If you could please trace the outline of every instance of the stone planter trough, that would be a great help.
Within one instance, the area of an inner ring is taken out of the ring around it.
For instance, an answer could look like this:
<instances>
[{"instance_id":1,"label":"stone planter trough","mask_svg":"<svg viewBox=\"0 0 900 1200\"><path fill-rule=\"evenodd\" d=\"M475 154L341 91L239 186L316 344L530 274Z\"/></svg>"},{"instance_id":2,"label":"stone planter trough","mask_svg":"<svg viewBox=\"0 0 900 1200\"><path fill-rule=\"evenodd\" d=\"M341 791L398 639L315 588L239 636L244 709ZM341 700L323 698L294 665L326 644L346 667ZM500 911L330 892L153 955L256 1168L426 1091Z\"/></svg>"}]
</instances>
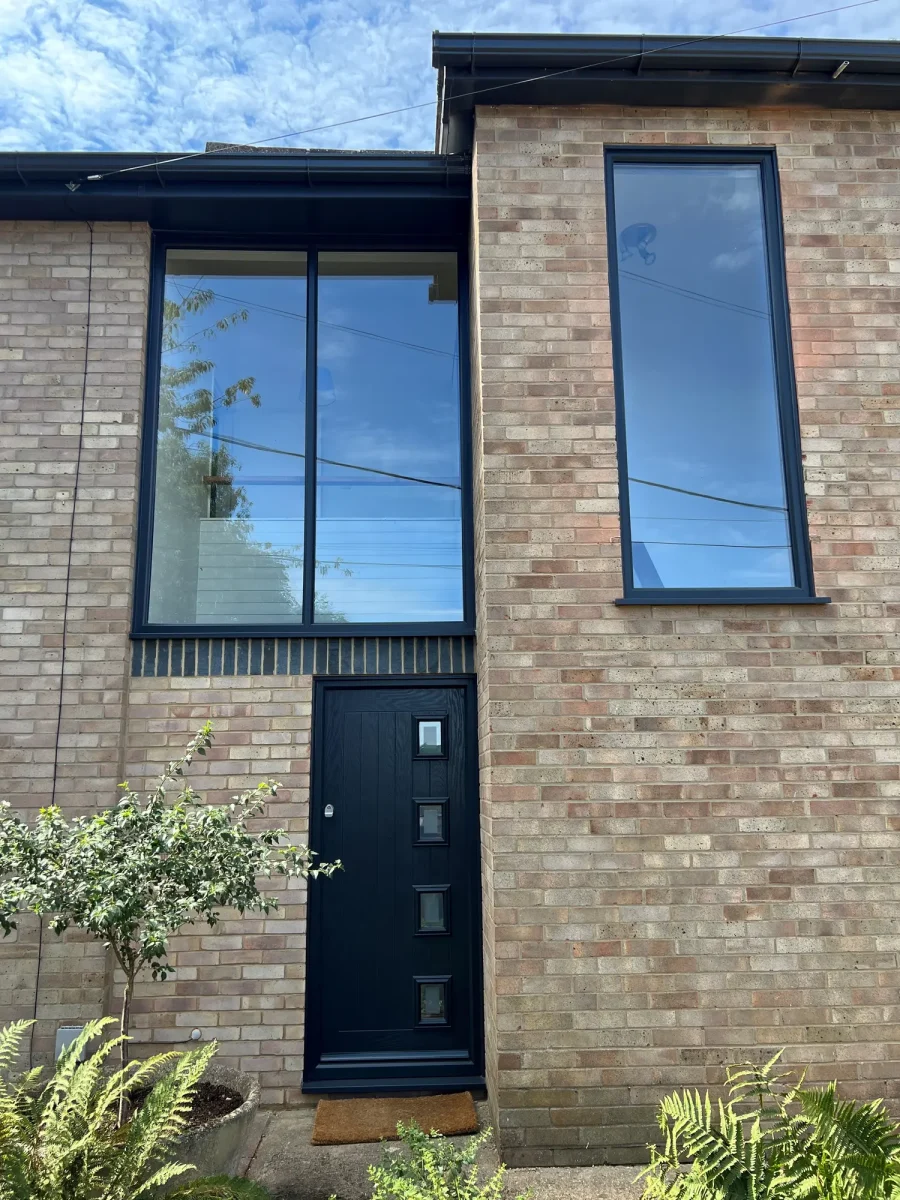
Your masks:
<instances>
[{"instance_id":1,"label":"stone planter trough","mask_svg":"<svg viewBox=\"0 0 900 1200\"><path fill-rule=\"evenodd\" d=\"M256 1079L246 1073L213 1061L204 1075L204 1080L233 1088L243 1096L243 1103L233 1111L185 1133L178 1143L178 1156L180 1161L193 1164L199 1176L234 1174L241 1157L259 1104L259 1085ZM174 1187L188 1179L192 1175L183 1175L172 1183Z\"/></svg>"}]
</instances>

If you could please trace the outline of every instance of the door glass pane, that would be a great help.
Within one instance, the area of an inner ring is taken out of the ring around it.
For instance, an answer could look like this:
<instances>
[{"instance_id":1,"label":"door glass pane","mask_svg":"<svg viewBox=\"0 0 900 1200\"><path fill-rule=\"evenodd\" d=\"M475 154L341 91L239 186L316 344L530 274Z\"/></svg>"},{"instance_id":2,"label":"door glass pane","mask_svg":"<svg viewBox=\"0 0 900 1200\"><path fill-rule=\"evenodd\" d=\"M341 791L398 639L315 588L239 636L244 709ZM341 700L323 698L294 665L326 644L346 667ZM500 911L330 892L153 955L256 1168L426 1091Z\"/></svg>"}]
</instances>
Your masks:
<instances>
[{"instance_id":1,"label":"door glass pane","mask_svg":"<svg viewBox=\"0 0 900 1200\"><path fill-rule=\"evenodd\" d=\"M419 987L419 1018L421 1022L446 1023L446 984L442 982L420 982Z\"/></svg>"},{"instance_id":2,"label":"door glass pane","mask_svg":"<svg viewBox=\"0 0 900 1200\"><path fill-rule=\"evenodd\" d=\"M418 752L420 756L437 755L442 755L444 751L442 735L442 722L438 720L422 720L418 723Z\"/></svg>"},{"instance_id":3,"label":"door glass pane","mask_svg":"<svg viewBox=\"0 0 900 1200\"><path fill-rule=\"evenodd\" d=\"M422 932L446 932L445 892L441 890L432 892L422 891L418 892L419 910L418 928Z\"/></svg>"},{"instance_id":4,"label":"door glass pane","mask_svg":"<svg viewBox=\"0 0 900 1200\"><path fill-rule=\"evenodd\" d=\"M418 804L418 836L420 841L445 841L444 824L444 804Z\"/></svg>"},{"instance_id":5,"label":"door glass pane","mask_svg":"<svg viewBox=\"0 0 900 1200\"><path fill-rule=\"evenodd\" d=\"M149 616L152 623L258 624L299 621L301 612L305 454L304 442L306 255L295 251L169 250L166 263Z\"/></svg>"},{"instance_id":6,"label":"door glass pane","mask_svg":"<svg viewBox=\"0 0 900 1200\"><path fill-rule=\"evenodd\" d=\"M760 165L618 163L614 167L615 223L633 570L634 588L766 588L795 586L780 431Z\"/></svg>"},{"instance_id":7,"label":"door glass pane","mask_svg":"<svg viewBox=\"0 0 900 1200\"><path fill-rule=\"evenodd\" d=\"M321 253L319 260L317 528L315 621L373 623L460 621L462 617L462 580L459 352L457 314L457 265L454 253L372 252Z\"/></svg>"}]
</instances>

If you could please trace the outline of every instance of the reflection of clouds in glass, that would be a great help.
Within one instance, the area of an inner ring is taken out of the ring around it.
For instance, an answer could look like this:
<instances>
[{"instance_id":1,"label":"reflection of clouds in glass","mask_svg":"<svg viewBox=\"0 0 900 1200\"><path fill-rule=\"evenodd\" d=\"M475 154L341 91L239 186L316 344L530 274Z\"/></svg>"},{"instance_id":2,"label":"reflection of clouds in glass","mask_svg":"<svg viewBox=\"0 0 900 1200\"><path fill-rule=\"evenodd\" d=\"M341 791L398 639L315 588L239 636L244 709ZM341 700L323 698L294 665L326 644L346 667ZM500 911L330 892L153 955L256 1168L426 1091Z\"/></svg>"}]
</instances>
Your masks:
<instances>
[{"instance_id":1,"label":"reflection of clouds in glass","mask_svg":"<svg viewBox=\"0 0 900 1200\"><path fill-rule=\"evenodd\" d=\"M705 201L706 207L734 216L743 213L760 213L760 204L755 167L744 168L734 167L726 171L721 169L714 172L715 177L710 182Z\"/></svg>"},{"instance_id":2,"label":"reflection of clouds in glass","mask_svg":"<svg viewBox=\"0 0 900 1200\"><path fill-rule=\"evenodd\" d=\"M727 271L739 269L757 260L760 250L758 244L743 249L719 253L713 257L710 264L714 269Z\"/></svg>"},{"instance_id":3,"label":"reflection of clouds in glass","mask_svg":"<svg viewBox=\"0 0 900 1200\"><path fill-rule=\"evenodd\" d=\"M622 269L619 298L630 498L635 580L641 588L791 586L793 576L787 524L774 377L759 168L621 164L615 167L615 211L617 235L656 223L658 260L649 274L639 261Z\"/></svg>"},{"instance_id":4,"label":"reflection of clouds in glass","mask_svg":"<svg viewBox=\"0 0 900 1200\"><path fill-rule=\"evenodd\" d=\"M320 323L318 337L318 355L321 360L326 360L333 365L351 360L357 355L359 348L358 338L349 332L325 327ZM349 319L342 316L335 317L333 311L329 311L329 317L332 324L349 323Z\"/></svg>"},{"instance_id":5,"label":"reflection of clouds in glass","mask_svg":"<svg viewBox=\"0 0 900 1200\"><path fill-rule=\"evenodd\" d=\"M317 579L316 619L327 623L335 612L350 621L391 623L403 620L458 621L462 615L460 450L459 443L458 329L456 303L433 304L428 280L446 256L418 255L418 264L404 257L360 252L358 274L337 256L323 255L320 261L319 326L320 362L332 371L335 402L319 411L316 561L336 564ZM338 466L335 462L360 465L367 472ZM340 323L361 332L333 328Z\"/></svg>"},{"instance_id":6,"label":"reflection of clouds in glass","mask_svg":"<svg viewBox=\"0 0 900 1200\"><path fill-rule=\"evenodd\" d=\"M782 586L782 581L785 571L790 569L790 562L788 550L783 550L761 557L754 562L753 566L733 572L737 584L751 587Z\"/></svg>"},{"instance_id":7,"label":"reflection of clouds in glass","mask_svg":"<svg viewBox=\"0 0 900 1200\"><path fill-rule=\"evenodd\" d=\"M783 506L783 487L780 477L768 478L757 475L725 476L714 472L714 463L659 455L652 455L645 452L644 461L647 478L658 484L694 491L701 491L724 500L737 500L747 504L759 504L779 507ZM690 510L687 515L696 516L696 505L715 503L713 511L719 518L724 512L733 517L741 515L739 510L697 497L666 494L666 488L650 488L639 484L637 489L632 488L633 504L637 501L658 507L662 495L668 505L686 504ZM746 470L749 464L744 457L739 464ZM723 404L727 403L728 397L723 397ZM745 509L744 516L751 515ZM631 483L639 482L632 477ZM675 515L671 510L667 515Z\"/></svg>"},{"instance_id":8,"label":"reflection of clouds in glass","mask_svg":"<svg viewBox=\"0 0 900 1200\"><path fill-rule=\"evenodd\" d=\"M332 426L329 443L339 448L341 460L385 470L398 471L401 463L415 468L414 475L447 479L448 468L452 474L452 482L459 479L457 435L458 423L450 417L445 422L452 436L444 444L439 440L415 436L417 431L393 429L389 441L385 439L384 431L368 422L342 423L338 431ZM438 422L431 416L429 422L429 436Z\"/></svg>"}]
</instances>

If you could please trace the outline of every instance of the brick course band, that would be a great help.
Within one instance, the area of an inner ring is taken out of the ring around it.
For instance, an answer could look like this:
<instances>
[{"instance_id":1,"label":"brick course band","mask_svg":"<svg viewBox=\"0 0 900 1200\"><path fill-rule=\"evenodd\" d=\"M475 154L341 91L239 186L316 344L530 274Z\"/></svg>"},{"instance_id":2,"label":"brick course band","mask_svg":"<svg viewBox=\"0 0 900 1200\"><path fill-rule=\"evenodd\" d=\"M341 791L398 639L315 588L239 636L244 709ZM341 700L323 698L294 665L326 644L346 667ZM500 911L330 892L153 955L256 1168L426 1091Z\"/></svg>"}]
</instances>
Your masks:
<instances>
[{"instance_id":1,"label":"brick course band","mask_svg":"<svg viewBox=\"0 0 900 1200\"><path fill-rule=\"evenodd\" d=\"M281 675L324 675L328 676L461 674L474 672L474 639L466 636L400 637L338 637L321 638L298 637L246 638L171 638L134 640L132 647L132 677L167 677Z\"/></svg>"}]
</instances>

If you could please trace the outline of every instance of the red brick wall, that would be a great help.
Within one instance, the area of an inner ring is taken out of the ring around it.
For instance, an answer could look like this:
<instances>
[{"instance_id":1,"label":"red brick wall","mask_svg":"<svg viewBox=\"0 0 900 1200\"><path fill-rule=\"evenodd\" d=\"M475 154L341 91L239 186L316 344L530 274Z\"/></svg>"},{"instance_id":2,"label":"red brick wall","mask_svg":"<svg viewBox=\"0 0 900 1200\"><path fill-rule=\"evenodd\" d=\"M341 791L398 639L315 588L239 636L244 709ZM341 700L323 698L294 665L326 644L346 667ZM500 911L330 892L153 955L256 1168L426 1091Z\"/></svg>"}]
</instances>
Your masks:
<instances>
[{"instance_id":1,"label":"red brick wall","mask_svg":"<svg viewBox=\"0 0 900 1200\"><path fill-rule=\"evenodd\" d=\"M480 306L477 485L483 808L492 848L490 954L497 959L496 1007L488 1006L488 1044L496 1046L502 1138L507 1160L516 1163L635 1161L652 1129L653 1106L664 1089L720 1081L723 1063L785 1046L788 1063L808 1065L812 1080L838 1077L851 1096L900 1095L898 729L900 440L897 427L900 236L897 224L900 117L860 112L479 108L475 145L476 283ZM614 607L622 590L603 182L603 143L777 145L810 521L818 591L834 600L829 607Z\"/></svg>"}]
</instances>

